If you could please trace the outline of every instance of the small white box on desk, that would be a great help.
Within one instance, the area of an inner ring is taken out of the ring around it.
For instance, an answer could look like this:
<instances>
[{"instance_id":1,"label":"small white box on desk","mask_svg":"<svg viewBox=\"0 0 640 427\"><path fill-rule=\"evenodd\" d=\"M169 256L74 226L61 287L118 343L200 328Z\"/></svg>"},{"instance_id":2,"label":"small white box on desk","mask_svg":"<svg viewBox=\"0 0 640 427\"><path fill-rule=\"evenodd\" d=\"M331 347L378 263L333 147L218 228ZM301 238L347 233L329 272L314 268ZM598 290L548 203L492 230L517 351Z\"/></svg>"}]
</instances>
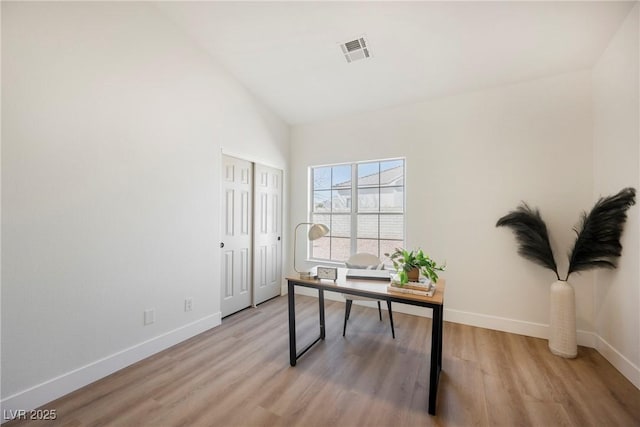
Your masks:
<instances>
[{"instance_id":1,"label":"small white box on desk","mask_svg":"<svg viewBox=\"0 0 640 427\"><path fill-rule=\"evenodd\" d=\"M348 269L346 275L347 279L364 279L373 280L390 281L390 270L361 269Z\"/></svg>"}]
</instances>

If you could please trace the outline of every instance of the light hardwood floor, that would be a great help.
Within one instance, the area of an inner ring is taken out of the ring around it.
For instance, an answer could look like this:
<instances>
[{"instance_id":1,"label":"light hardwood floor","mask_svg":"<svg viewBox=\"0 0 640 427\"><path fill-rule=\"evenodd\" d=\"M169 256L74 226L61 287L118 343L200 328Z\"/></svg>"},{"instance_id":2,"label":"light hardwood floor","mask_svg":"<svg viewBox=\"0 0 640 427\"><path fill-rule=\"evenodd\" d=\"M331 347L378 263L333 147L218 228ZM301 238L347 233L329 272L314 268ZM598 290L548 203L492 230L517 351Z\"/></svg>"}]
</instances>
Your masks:
<instances>
[{"instance_id":1,"label":"light hardwood floor","mask_svg":"<svg viewBox=\"0 0 640 427\"><path fill-rule=\"evenodd\" d=\"M544 340L445 322L444 329L443 371L438 396L437 417L427 415L430 319L394 313L396 340L392 339L386 313L381 323L376 309L353 306L345 339L341 333L345 304L326 300L327 338L299 360L296 368L288 365L287 297L279 297L253 309L248 309L224 320L222 325L149 358L44 406L58 411L57 421L9 422L6 426L364 426L640 426L640 392L593 349L580 348L577 360L566 360L551 355ZM302 345L317 335L317 299L297 296L298 344Z\"/></svg>"}]
</instances>

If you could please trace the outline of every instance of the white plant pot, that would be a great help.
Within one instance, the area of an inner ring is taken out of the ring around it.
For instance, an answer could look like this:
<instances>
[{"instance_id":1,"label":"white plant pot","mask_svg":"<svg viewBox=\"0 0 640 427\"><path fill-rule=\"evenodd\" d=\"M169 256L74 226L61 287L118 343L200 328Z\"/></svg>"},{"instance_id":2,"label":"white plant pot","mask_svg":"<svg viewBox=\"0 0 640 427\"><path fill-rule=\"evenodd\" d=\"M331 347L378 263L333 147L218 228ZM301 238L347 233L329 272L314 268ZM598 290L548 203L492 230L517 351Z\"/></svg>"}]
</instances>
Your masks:
<instances>
[{"instance_id":1,"label":"white plant pot","mask_svg":"<svg viewBox=\"0 0 640 427\"><path fill-rule=\"evenodd\" d=\"M559 280L552 283L550 290L550 315L549 338L549 349L554 354L566 358L575 358L577 355L576 312L575 303L575 292L570 282Z\"/></svg>"}]
</instances>

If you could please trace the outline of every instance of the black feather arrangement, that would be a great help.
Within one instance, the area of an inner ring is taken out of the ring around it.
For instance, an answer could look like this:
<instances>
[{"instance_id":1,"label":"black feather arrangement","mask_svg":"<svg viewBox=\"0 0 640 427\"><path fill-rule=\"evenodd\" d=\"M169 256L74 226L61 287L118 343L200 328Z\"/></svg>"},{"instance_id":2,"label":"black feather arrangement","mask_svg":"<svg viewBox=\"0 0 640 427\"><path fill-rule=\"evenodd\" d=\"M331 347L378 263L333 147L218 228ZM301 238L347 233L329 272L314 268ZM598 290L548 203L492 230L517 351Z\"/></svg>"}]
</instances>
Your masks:
<instances>
[{"instance_id":1,"label":"black feather arrangement","mask_svg":"<svg viewBox=\"0 0 640 427\"><path fill-rule=\"evenodd\" d=\"M635 202L636 189L632 188L625 188L615 195L599 199L594 206L589 214L583 213L579 224L574 230L577 236L573 249L569 252L569 266L567 277L572 273L597 268L617 268L617 259L621 256L622 248L620 240L627 217L627 211Z\"/></svg>"},{"instance_id":2,"label":"black feather arrangement","mask_svg":"<svg viewBox=\"0 0 640 427\"><path fill-rule=\"evenodd\" d=\"M559 281L560 279L557 267L549 241L548 233L546 225L541 216L538 209L533 209L523 202L518 208L499 219L495 227L504 226L511 228L515 234L518 245L518 253L522 256L537 264L554 271Z\"/></svg>"}]
</instances>

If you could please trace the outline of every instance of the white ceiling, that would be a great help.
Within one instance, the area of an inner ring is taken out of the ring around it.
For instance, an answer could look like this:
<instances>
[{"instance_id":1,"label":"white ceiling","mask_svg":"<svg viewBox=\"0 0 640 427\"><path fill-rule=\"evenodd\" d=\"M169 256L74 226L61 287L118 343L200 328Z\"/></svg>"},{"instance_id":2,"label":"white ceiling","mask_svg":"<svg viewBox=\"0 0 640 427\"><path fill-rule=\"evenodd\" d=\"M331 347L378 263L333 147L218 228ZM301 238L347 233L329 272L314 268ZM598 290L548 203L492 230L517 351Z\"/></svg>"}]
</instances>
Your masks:
<instances>
[{"instance_id":1,"label":"white ceiling","mask_svg":"<svg viewBox=\"0 0 640 427\"><path fill-rule=\"evenodd\" d=\"M633 6L634 2L471 2L161 2L156 5L182 28L257 97L290 124L313 122L348 114L538 78L593 66L611 38ZM346 62L338 44L366 35L373 58L350 63Z\"/></svg>"}]
</instances>

